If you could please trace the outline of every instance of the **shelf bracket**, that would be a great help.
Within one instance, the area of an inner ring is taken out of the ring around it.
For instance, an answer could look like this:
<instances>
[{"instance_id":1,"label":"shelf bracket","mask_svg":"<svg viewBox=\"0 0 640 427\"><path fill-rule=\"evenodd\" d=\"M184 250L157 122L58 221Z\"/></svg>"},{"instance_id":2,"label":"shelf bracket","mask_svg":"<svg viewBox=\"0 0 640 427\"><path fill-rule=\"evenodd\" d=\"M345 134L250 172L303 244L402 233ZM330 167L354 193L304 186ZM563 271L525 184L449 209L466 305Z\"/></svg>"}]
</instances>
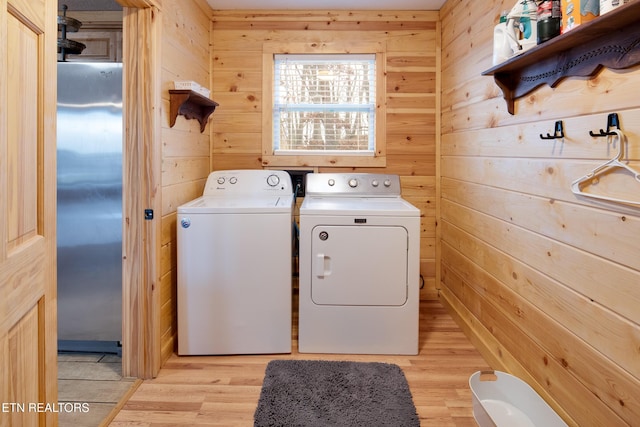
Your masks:
<instances>
[{"instance_id":1,"label":"shelf bracket","mask_svg":"<svg viewBox=\"0 0 640 427\"><path fill-rule=\"evenodd\" d=\"M209 116L213 113L219 104L200 94L191 90L169 90L170 96L170 127L174 126L178 115L182 115L187 119L195 119L199 121L200 125L200 133L204 132Z\"/></svg>"}]
</instances>

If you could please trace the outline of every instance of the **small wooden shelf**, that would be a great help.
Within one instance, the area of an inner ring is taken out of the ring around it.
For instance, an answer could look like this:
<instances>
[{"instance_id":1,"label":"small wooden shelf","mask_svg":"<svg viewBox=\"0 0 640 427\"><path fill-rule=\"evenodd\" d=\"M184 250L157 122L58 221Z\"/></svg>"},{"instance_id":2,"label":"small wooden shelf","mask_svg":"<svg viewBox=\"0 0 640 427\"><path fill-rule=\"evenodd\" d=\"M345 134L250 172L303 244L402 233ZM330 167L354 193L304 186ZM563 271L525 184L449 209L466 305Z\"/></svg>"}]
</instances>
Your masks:
<instances>
[{"instance_id":1,"label":"small wooden shelf","mask_svg":"<svg viewBox=\"0 0 640 427\"><path fill-rule=\"evenodd\" d=\"M187 119L197 119L200 124L200 132L204 132L209 116L213 113L219 104L208 98L198 93L191 90L169 90L170 96L170 127L174 126L178 115L182 115Z\"/></svg>"},{"instance_id":2,"label":"small wooden shelf","mask_svg":"<svg viewBox=\"0 0 640 427\"><path fill-rule=\"evenodd\" d=\"M493 75L497 85L501 88L509 113L514 114L515 100L527 94L545 83L552 87L557 86L562 78L572 76L593 77L603 66L612 69L624 69L640 64L640 26L637 21L640 14L640 1L633 1L604 15L571 30L485 71L481 75Z\"/></svg>"}]
</instances>

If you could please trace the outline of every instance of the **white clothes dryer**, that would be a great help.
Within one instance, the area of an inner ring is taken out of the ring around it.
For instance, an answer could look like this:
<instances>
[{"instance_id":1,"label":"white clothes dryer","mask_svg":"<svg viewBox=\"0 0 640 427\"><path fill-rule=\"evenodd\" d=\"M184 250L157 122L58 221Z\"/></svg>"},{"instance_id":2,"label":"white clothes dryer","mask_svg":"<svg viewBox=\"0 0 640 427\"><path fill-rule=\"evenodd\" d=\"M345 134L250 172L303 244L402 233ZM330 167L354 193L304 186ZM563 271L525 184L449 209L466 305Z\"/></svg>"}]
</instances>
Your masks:
<instances>
[{"instance_id":1,"label":"white clothes dryer","mask_svg":"<svg viewBox=\"0 0 640 427\"><path fill-rule=\"evenodd\" d=\"M299 344L299 352L306 353L395 354L418 354L420 210L401 197L400 180L397 175L371 174L321 173L306 175L306 196L300 208Z\"/></svg>"},{"instance_id":2,"label":"white clothes dryer","mask_svg":"<svg viewBox=\"0 0 640 427\"><path fill-rule=\"evenodd\" d=\"M261 170L212 171L207 180L203 196L177 208L177 270L178 355L290 353L292 344L292 270L291 266L292 246L292 218L293 192L289 174L283 171Z\"/></svg>"}]
</instances>

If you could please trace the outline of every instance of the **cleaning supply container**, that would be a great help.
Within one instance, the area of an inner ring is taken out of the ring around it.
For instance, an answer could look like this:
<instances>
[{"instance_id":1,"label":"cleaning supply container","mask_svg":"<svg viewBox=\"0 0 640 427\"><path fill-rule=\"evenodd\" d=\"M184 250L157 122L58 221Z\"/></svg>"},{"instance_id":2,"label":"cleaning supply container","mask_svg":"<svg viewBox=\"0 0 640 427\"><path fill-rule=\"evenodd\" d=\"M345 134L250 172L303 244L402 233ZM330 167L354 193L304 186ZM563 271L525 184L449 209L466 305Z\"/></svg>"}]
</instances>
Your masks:
<instances>
[{"instance_id":1,"label":"cleaning supply container","mask_svg":"<svg viewBox=\"0 0 640 427\"><path fill-rule=\"evenodd\" d=\"M600 15L606 14L614 9L630 2L632 0L600 0Z\"/></svg>"},{"instance_id":2,"label":"cleaning supply container","mask_svg":"<svg viewBox=\"0 0 640 427\"><path fill-rule=\"evenodd\" d=\"M561 4L560 0L544 0L539 3L537 11L537 44L543 43L561 34L562 15L561 12Z\"/></svg>"},{"instance_id":3,"label":"cleaning supply container","mask_svg":"<svg viewBox=\"0 0 640 427\"><path fill-rule=\"evenodd\" d=\"M507 373L496 371L477 371L470 377L469 382L472 393L473 409L474 418L480 427L567 427L567 425L547 403L526 383L520 379Z\"/></svg>"},{"instance_id":4,"label":"cleaning supply container","mask_svg":"<svg viewBox=\"0 0 640 427\"><path fill-rule=\"evenodd\" d=\"M492 62L494 66L503 62L510 58L513 54L512 50L509 44L506 24L508 11L504 10L501 14L498 24L494 27L493 50L493 58Z\"/></svg>"}]
</instances>

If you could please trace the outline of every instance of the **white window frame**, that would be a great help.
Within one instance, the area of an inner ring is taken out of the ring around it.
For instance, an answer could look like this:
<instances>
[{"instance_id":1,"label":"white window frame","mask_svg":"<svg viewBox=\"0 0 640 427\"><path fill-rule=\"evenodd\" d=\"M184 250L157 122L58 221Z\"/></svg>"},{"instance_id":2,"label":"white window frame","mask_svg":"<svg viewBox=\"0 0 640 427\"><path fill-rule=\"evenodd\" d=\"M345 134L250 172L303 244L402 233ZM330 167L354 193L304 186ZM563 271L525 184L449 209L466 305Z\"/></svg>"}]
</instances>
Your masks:
<instances>
[{"instance_id":1,"label":"white window frame","mask_svg":"<svg viewBox=\"0 0 640 427\"><path fill-rule=\"evenodd\" d=\"M319 167L323 166L348 167L386 167L386 119L385 97L386 93L386 59L384 43L357 43L355 48L350 44L348 49L330 44L291 43L285 44L272 42L263 44L263 90L262 115L263 119L262 144L262 164L266 167ZM344 54L344 53L367 54L375 54L376 66L376 81L375 146L373 152L332 150L327 150L320 152L306 153L302 150L288 151L276 151L273 145L274 126L273 119L275 54Z\"/></svg>"}]
</instances>

